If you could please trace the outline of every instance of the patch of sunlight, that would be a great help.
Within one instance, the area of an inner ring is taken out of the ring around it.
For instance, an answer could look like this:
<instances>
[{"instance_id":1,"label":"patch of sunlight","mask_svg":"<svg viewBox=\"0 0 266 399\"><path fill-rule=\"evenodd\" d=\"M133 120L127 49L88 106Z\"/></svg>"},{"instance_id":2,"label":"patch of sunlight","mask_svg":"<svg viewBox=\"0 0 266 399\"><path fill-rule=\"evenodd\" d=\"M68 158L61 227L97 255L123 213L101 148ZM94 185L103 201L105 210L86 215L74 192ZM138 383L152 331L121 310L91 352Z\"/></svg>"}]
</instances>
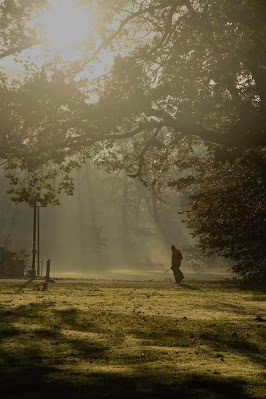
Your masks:
<instances>
[{"instance_id":1,"label":"patch of sunlight","mask_svg":"<svg viewBox=\"0 0 266 399\"><path fill-rule=\"evenodd\" d=\"M84 361L80 361L78 365L75 366L75 371L86 372L86 374L102 373L104 374L108 373L113 374L130 374L133 369L130 365L125 366L123 365L108 364L104 365L102 364L90 363L88 366L88 363ZM71 369L69 365L61 365L59 366L60 370L65 371Z\"/></svg>"},{"instance_id":2,"label":"patch of sunlight","mask_svg":"<svg viewBox=\"0 0 266 399\"><path fill-rule=\"evenodd\" d=\"M53 272L53 277L63 279L74 279L103 280L109 280L113 281L117 280L132 281L167 281L168 283L172 282L174 285L174 280L172 272L166 273L167 269L167 268L161 270L151 270L129 269L115 269L98 272L83 273L79 272ZM184 282L189 281L204 281L223 280L227 278L231 278L233 276L232 273L224 271L209 271L195 272L188 270L182 269L184 274L185 278Z\"/></svg>"},{"instance_id":3,"label":"patch of sunlight","mask_svg":"<svg viewBox=\"0 0 266 399\"><path fill-rule=\"evenodd\" d=\"M63 330L62 333L65 337L73 339L85 339L89 341L97 342L98 343L103 341L106 340L105 335L108 336L108 334L99 333L88 331L80 331L69 329L65 330Z\"/></svg>"},{"instance_id":4,"label":"patch of sunlight","mask_svg":"<svg viewBox=\"0 0 266 399\"><path fill-rule=\"evenodd\" d=\"M42 32L43 38L47 41L49 48L63 51L79 47L88 37L94 30L97 22L95 17L92 12L92 10L85 6L79 7L71 0L64 0L63 3L54 0L50 2L49 9L45 10L41 18Z\"/></svg>"}]
</instances>

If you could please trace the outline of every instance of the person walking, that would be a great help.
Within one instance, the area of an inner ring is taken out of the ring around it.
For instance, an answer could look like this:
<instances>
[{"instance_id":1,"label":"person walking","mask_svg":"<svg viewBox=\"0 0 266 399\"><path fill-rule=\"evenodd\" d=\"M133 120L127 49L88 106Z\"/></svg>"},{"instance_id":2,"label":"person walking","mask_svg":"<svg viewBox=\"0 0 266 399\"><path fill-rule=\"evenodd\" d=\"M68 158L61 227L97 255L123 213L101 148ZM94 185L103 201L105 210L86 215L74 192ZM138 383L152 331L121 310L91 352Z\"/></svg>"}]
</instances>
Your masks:
<instances>
[{"instance_id":1,"label":"person walking","mask_svg":"<svg viewBox=\"0 0 266 399\"><path fill-rule=\"evenodd\" d=\"M181 265L181 260L182 262L183 257L180 250L178 249L176 249L175 245L172 245L171 249L172 251L172 265L171 270L172 268L174 276L177 284L180 284L181 282L184 278L184 276L180 269Z\"/></svg>"}]
</instances>

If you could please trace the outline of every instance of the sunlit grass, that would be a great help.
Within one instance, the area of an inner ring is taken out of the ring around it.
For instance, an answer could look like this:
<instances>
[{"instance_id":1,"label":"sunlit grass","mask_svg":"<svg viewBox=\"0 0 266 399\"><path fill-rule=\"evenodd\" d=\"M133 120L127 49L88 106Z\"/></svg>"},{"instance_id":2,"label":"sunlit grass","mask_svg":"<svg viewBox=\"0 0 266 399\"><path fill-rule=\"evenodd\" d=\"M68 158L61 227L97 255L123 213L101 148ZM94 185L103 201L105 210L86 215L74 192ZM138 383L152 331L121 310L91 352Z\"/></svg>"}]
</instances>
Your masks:
<instances>
[{"instance_id":1,"label":"sunlit grass","mask_svg":"<svg viewBox=\"0 0 266 399\"><path fill-rule=\"evenodd\" d=\"M14 397L14 391L19 390L30 398L63 394L68 397L84 398L89 393L94 397L112 398L117 397L158 398L165 394L171 397L198 398L262 398L265 391L263 366L265 350L265 293L252 291L244 291L228 282L190 282L179 287L167 282L61 282L51 283L47 292L34 290L35 283L26 285L22 282L2 282L0 284L0 309L1 313L0 334L0 363L2 371L0 382L6 398Z\"/></svg>"}]
</instances>

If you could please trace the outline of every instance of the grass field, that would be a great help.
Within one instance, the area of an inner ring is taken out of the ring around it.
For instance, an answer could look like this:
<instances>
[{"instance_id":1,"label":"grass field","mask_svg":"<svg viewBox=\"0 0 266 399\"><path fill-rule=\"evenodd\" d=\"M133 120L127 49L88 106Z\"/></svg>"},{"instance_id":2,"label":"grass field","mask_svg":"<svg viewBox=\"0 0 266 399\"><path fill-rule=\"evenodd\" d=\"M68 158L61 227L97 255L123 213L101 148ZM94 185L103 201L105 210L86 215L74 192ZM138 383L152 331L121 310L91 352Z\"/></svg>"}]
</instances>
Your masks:
<instances>
[{"instance_id":1,"label":"grass field","mask_svg":"<svg viewBox=\"0 0 266 399\"><path fill-rule=\"evenodd\" d=\"M1 399L22 398L78 398L178 398L182 399L217 398L265 398L266 392L265 377L266 321L266 296L263 292L243 289L233 281L221 282L190 281L178 287L170 281L128 282L61 280L51 283L47 292L35 289L38 282L12 281L1 280L0 285L0 395Z\"/></svg>"}]
</instances>

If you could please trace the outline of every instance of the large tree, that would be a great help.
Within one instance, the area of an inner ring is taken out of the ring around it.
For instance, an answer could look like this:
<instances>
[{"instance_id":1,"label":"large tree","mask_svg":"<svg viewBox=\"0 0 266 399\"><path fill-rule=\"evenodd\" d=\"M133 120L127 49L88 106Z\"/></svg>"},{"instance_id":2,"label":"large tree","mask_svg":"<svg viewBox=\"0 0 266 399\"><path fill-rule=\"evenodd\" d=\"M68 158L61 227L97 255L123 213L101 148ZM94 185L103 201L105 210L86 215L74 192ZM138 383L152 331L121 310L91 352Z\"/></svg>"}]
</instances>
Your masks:
<instances>
[{"instance_id":1,"label":"large tree","mask_svg":"<svg viewBox=\"0 0 266 399\"><path fill-rule=\"evenodd\" d=\"M201 1L195 2L179 1L144 2L122 21L121 28L126 20L130 27L123 36L123 29L116 32L127 42L132 34L136 34L136 26L143 37L126 57L117 57L112 73L104 79L102 94L98 103L100 110L106 110L106 124L132 133L131 150L124 155L118 154L116 161L122 168L126 165L131 176L138 177L146 184L161 186L169 185L188 192L187 219L189 227L193 228L202 249L208 254L215 252L236 261L235 271L242 275L266 281L265 259L266 225L266 199L265 195L266 181L265 125L266 119L266 38L264 24L266 5L264 1ZM102 164L114 164L113 158L107 160L104 154ZM184 173L181 177L175 173L175 169Z\"/></svg>"},{"instance_id":2,"label":"large tree","mask_svg":"<svg viewBox=\"0 0 266 399\"><path fill-rule=\"evenodd\" d=\"M190 225L196 229L202 247L207 251L219 250L221 254L235 259L245 272L252 275L256 264L263 275L265 268L263 251L256 252L257 257L253 259L254 248L261 247L265 233L265 175L262 171L265 167L266 77L266 34L264 24L266 5L265 0L142 0L121 0L95 1L83 0L76 3L92 6L98 19L93 43L90 36L80 59L72 65L60 63L60 68L55 68L52 60L46 68L44 87L57 88L56 93L61 93L64 86L68 94L63 94L57 102L52 127L50 118L44 116L55 110L42 111L42 104L54 104L55 96L38 98L43 129L38 129L38 123L30 130L30 140L22 140L22 145L32 143L37 128L40 138L49 130L50 140L41 145L34 139L34 155L41 151L46 156L42 159L35 158L39 169L47 157L68 171L72 168L64 163L69 157L82 152L82 157L97 153L97 163L103 165L108 169L125 168L131 177L139 178L144 184L161 189L168 185L184 189L190 188ZM38 27L34 30L34 42L26 21L36 9L37 2L27 1L28 15L18 13L15 5L21 2L4 0L0 6L7 25L14 15L22 22L23 42L4 40L1 57L16 53L39 42ZM116 60L109 72L92 82L87 75L97 61L104 57L107 48L112 50ZM239 184L248 204L245 209L253 223L252 231L259 234L244 234L250 227L238 211L244 205L231 190ZM33 72L29 94L33 94L39 79ZM227 204L228 218L221 209L221 204ZM212 212L202 212L205 203L211 208ZM77 83L77 75L82 72L83 80ZM21 136L29 134L29 130L22 129ZM28 162L23 162L22 169L28 169ZM243 250L238 249L240 241L244 246ZM60 84L56 86L59 76ZM180 181L180 170L183 174ZM235 219L234 224L228 222Z\"/></svg>"}]
</instances>

